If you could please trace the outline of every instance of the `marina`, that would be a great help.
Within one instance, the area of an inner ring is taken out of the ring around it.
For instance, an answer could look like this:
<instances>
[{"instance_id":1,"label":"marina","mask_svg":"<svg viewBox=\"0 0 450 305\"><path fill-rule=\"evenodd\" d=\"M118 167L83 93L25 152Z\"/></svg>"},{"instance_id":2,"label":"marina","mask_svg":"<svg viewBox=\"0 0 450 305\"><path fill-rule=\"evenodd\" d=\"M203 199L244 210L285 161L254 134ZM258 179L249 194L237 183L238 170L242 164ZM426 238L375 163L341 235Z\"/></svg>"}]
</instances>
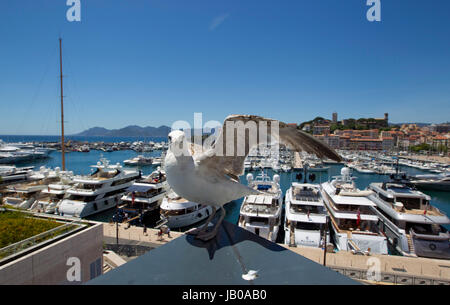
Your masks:
<instances>
[{"instance_id":1,"label":"marina","mask_svg":"<svg viewBox=\"0 0 450 305\"><path fill-rule=\"evenodd\" d=\"M446 184L448 164L435 162L427 164L401 160L399 155L384 155L379 153L339 151L345 162L325 162L309 154L293 152L283 146L260 147L249 154L244 163L246 174L240 177L240 182L259 192L225 204L226 220L259 237L278 244L360 282L371 284L450 284L446 268L450 258L448 229L450 222L446 215L450 205ZM182 236L194 228L206 228L215 211L209 206L190 201L176 194L166 180L165 165L166 143L163 138L160 142L148 141L120 141L118 146L107 142L81 143L67 154L69 164L79 164L70 171L50 168L52 162L66 164L65 153L46 143L13 143L19 152L23 147L30 151L37 147L46 152L46 158L27 158L14 160L13 165L2 164L2 201L7 208L16 208L39 215L45 213L46 217L61 217L70 221L83 219L103 223L103 274ZM375 280L366 274L369 258L376 258L384 268ZM434 198L416 190L415 186L434 191ZM406 259L418 259L417 263L412 263ZM421 199L418 203L410 193ZM434 267L436 259L443 262ZM5 147L13 146L2 142ZM38 164L39 170L33 170Z\"/></svg>"},{"instance_id":2,"label":"marina","mask_svg":"<svg viewBox=\"0 0 450 305\"><path fill-rule=\"evenodd\" d=\"M341 285L450 285L450 76L448 0L422 1L361 0L357 1L235 1L107 1L5 1L0 2L1 52L0 101L0 285L146 285L145 301L161 295L166 303L249 303L272 304L298 302L316 286L329 303L344 300ZM405 295L398 291L394 302L405 302ZM98 294L104 303L115 294ZM335 294L325 285L336 285L340 292ZM297 285L309 285L303 292Z\"/></svg>"},{"instance_id":3,"label":"marina","mask_svg":"<svg viewBox=\"0 0 450 305\"><path fill-rule=\"evenodd\" d=\"M67 177L66 186L61 185L61 182L55 182L44 184L39 189L42 193L33 208L34 210L47 211L51 213L55 213L58 207L58 214L71 215L80 215L92 220L107 222L112 221L116 213L116 205L129 214L128 220L134 217L134 223L141 226L145 223L148 228L155 227L159 221L160 226L162 222L159 216L159 204L165 202L162 214L167 216L172 213L168 200L174 200L167 197L163 191L158 186L159 191L153 191L153 187L145 185L146 176L152 181L151 175L160 177L157 173L158 165L150 165L134 166L128 167L124 164L118 165L125 160L132 158L140 153L133 150L123 150L108 152L94 149L86 153L78 152L72 152L67 155L67 162L77 164L72 175ZM360 232L366 237L372 235L364 232L372 232L376 235L380 234L372 225L378 221L376 213L370 211L375 204L370 204L367 206L361 206L361 196L366 197L370 195L371 191L365 191L373 183L381 183L390 181L390 175L374 174L369 174L353 171L352 176L356 178L346 182L361 190L359 194L353 192L351 188L345 191L345 184L340 187L342 200L356 200L360 206L349 211L339 211L336 206L344 204L344 202L339 201L331 203L329 199L336 195L328 196L335 193L334 189L328 189L327 183L332 182L334 176L339 176L345 164L327 164L328 170L324 172L320 172L314 171L306 175L306 181L313 184L306 187L318 187L323 184L323 189L320 194L320 198L324 196L327 209L327 213L328 217L332 216L329 223L330 229L333 228L333 232L331 237L335 238L342 235L345 241L350 235L353 242L345 242L341 243L327 235L326 239L327 244L331 242L336 243L336 251L341 250L359 252L365 252L370 248L371 253L388 253L386 245L380 246L373 245L367 246L358 245L358 231L352 230L351 235L344 233L338 224L338 219L344 215L349 218L353 222L360 221L359 225L365 229ZM292 197L286 198L289 192L289 188L295 185L300 188L298 184L305 180L304 174L302 170L295 170L296 166L299 167L304 163L299 154L293 154L288 157L282 158L285 165L291 166L292 170L288 171L277 171L269 167L265 169L260 169L256 171L252 169L247 169L249 173L253 173L262 177L261 172L268 177L273 177L277 176L274 181L279 184L280 194L284 194L280 199L280 195L276 195L282 204L276 210L275 217L275 221L273 225L267 224L268 228L275 228L264 237L282 243L302 245L306 242L301 236L298 231L302 226L293 222L292 219L301 217L311 219L318 216L312 207L311 202L309 207L304 203L304 207L299 209L296 213L304 213L296 216L290 212L286 213L286 206L289 211L293 211L291 205L293 204ZM97 203L97 208L104 206L109 206L105 211L96 211L91 201L92 212L84 212L81 214L81 210L75 213L71 212L66 206L71 201L70 196L87 196L92 194L97 196L101 193L108 194L112 192L117 192L117 195L107 196L106 204ZM257 197L253 196L254 197L244 198L238 201L229 203L224 207L227 211L226 220L236 224L240 223L239 216L245 209L245 200L249 201L259 202ZM179 224L172 225L171 228L177 231L186 231L194 226L199 226L208 216L207 209L203 214L201 206L196 209L194 204L192 207L183 207L183 212L191 215L202 214L198 221L189 221ZM430 204L440 210L445 214L449 213L449 193L440 191L430 191L429 200ZM18 163L16 167L22 167L29 168L34 164L40 165L42 171L45 166L49 166L60 163L60 154L57 150L49 152L49 158L42 160L26 161ZM108 189L100 192L100 186L117 176L123 165L124 171L128 173L129 178L124 177L124 183L119 183L120 188ZM321 237L313 237L312 231L308 238L309 242L312 242L315 247L322 247L324 243L322 231L324 220L320 220L317 224L317 232ZM419 169L405 165L399 165L400 169L410 176L424 175L427 171L423 169ZM147 196L153 197L153 192L156 192L155 200L151 199L145 207L138 206L143 199L146 192L149 192ZM241 182L247 184L253 184L263 178L257 178L248 180L248 176L241 176ZM152 214L151 220L145 221L140 220L140 212ZM163 154L163 150L156 150L149 153L153 158L157 158ZM107 154L109 161L104 160L93 167L91 165L96 163ZM89 168L100 171L104 169L107 171L103 174L95 174ZM132 192L135 192L135 196L134 201L136 205L132 206ZM81 185L88 187L81 195ZM100 176L98 182L93 183L96 175ZM141 182L137 181L139 175L143 176ZM345 228L357 227L357 223L353 223L353 225ZM8 196L3 196L6 201L11 201ZM67 193L65 201L59 197L63 196ZM448 224L443 223L443 228L448 228ZM259 228L258 232L264 232L263 228ZM94 184L98 186L94 189L91 189L90 184L94 188ZM264 205L265 200L262 196L262 204ZM291 217L288 225L287 219ZM76 188L73 184L79 185ZM30 203L29 208L34 204ZM52 171L54 176L56 171ZM137 188L133 190L133 185ZM292 232L298 232L293 235ZM115 165L113 161L117 161ZM314 178L310 175L314 174ZM93 176L88 179L91 174ZM11 186L7 189L11 190ZM153 201L155 205L151 205ZM189 209L193 209L191 213ZM259 218L261 216L258 211Z\"/></svg>"}]
</instances>

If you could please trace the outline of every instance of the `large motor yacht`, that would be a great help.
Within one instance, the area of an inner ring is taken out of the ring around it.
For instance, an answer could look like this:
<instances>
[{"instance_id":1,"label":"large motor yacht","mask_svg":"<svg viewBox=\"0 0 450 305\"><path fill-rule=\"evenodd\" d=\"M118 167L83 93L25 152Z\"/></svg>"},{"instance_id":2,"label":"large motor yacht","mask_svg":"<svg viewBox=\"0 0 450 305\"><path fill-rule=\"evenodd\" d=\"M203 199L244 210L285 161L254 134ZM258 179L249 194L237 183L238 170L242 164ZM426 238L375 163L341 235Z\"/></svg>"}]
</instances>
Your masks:
<instances>
[{"instance_id":1,"label":"large motor yacht","mask_svg":"<svg viewBox=\"0 0 450 305\"><path fill-rule=\"evenodd\" d=\"M140 173L133 170L126 170L118 163L115 165L110 165L108 160L103 158L96 165L90 166L96 169L90 176L75 176L74 181L75 185L66 191L68 195L59 206L59 214L65 216L71 216L80 218L101 212L114 207L119 203L120 199L127 189L134 181L140 177Z\"/></svg>"},{"instance_id":2,"label":"large motor yacht","mask_svg":"<svg viewBox=\"0 0 450 305\"><path fill-rule=\"evenodd\" d=\"M325 204L330 214L331 227L332 231L331 234L338 250L343 250L360 252L364 252L368 251L373 253L384 254L388 254L387 239L379 230L378 225L379 219L374 210L375 203L371 201L368 197L372 192L368 190L359 190L356 186L354 181L355 177L351 177L349 168L345 167L341 169L341 176L337 176L331 181L322 184L322 195L325 201Z\"/></svg>"},{"instance_id":3,"label":"large motor yacht","mask_svg":"<svg viewBox=\"0 0 450 305\"><path fill-rule=\"evenodd\" d=\"M203 205L193 202L187 200L181 197L173 191L170 191L163 199L160 208L161 220L161 224L165 223L165 224L171 228L177 228L186 227L197 223L207 218L212 212L212 207Z\"/></svg>"},{"instance_id":4,"label":"large motor yacht","mask_svg":"<svg viewBox=\"0 0 450 305\"><path fill-rule=\"evenodd\" d=\"M35 203L38 200L43 196L42 191L45 189L47 189L49 184L54 183L60 180L62 172L57 168L54 170L49 169L42 166L39 171L34 172L28 177L29 181L11 185L9 186L3 191L4 203L20 209L30 209Z\"/></svg>"},{"instance_id":5,"label":"large motor yacht","mask_svg":"<svg viewBox=\"0 0 450 305\"><path fill-rule=\"evenodd\" d=\"M46 188L41 191L41 195L39 199L34 202L30 209L31 210L53 214L58 214L58 209L63 200L66 196L66 192L73 184L73 172L61 172L59 181L52 183L48 184Z\"/></svg>"},{"instance_id":6,"label":"large motor yacht","mask_svg":"<svg viewBox=\"0 0 450 305\"><path fill-rule=\"evenodd\" d=\"M0 165L0 185L10 184L11 183L15 183L26 180L33 174L33 166L29 167L22 167L18 168L14 165Z\"/></svg>"},{"instance_id":7,"label":"large motor yacht","mask_svg":"<svg viewBox=\"0 0 450 305\"><path fill-rule=\"evenodd\" d=\"M411 178L410 183L419 189L428 190L446 191L450 191L450 171L445 173L436 174L422 175L417 175Z\"/></svg>"},{"instance_id":8,"label":"large motor yacht","mask_svg":"<svg viewBox=\"0 0 450 305\"><path fill-rule=\"evenodd\" d=\"M323 199L320 190L320 185L316 184L302 183L293 182L290 188L287 190L285 198L285 220L284 224L285 236L285 244L318 247L323 246L324 240L329 243L329 235L325 230L325 226L327 222L328 213L325 207Z\"/></svg>"},{"instance_id":9,"label":"large motor yacht","mask_svg":"<svg viewBox=\"0 0 450 305\"><path fill-rule=\"evenodd\" d=\"M165 172L159 168L148 175L137 180L127 189L127 193L122 196L122 205L119 207L130 215L141 215L144 217L153 212L158 210L161 203L169 188L166 178Z\"/></svg>"},{"instance_id":10,"label":"large motor yacht","mask_svg":"<svg viewBox=\"0 0 450 305\"><path fill-rule=\"evenodd\" d=\"M123 162L125 165L132 166L148 165L152 165L153 159L154 158L143 156L144 155L139 155L131 159L124 160Z\"/></svg>"},{"instance_id":11,"label":"large motor yacht","mask_svg":"<svg viewBox=\"0 0 450 305\"><path fill-rule=\"evenodd\" d=\"M376 211L380 220L380 229L388 238L390 243L403 255L450 259L450 235L448 231L443 225L450 225L450 220L446 215L430 204L431 197L402 183L394 180L390 182L378 183L371 183L369 187L374 193L368 197L376 204Z\"/></svg>"},{"instance_id":12,"label":"large motor yacht","mask_svg":"<svg viewBox=\"0 0 450 305\"><path fill-rule=\"evenodd\" d=\"M279 182L280 180L280 175L274 175L272 179L266 174L263 172L254 179L252 174L247 174L248 186L263 193L263 194L245 196L240 209L240 215L238 225L262 237L275 242L277 238L279 229L281 222L282 198L282 193Z\"/></svg>"}]
</instances>

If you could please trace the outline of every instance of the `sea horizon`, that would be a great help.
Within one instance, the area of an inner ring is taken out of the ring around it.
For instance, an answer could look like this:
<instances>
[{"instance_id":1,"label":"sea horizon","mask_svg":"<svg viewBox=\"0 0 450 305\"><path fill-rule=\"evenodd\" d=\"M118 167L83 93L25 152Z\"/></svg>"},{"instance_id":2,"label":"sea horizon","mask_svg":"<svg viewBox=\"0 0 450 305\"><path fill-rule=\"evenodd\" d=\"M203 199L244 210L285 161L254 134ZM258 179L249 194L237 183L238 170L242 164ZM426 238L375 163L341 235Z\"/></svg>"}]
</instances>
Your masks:
<instances>
[{"instance_id":1,"label":"sea horizon","mask_svg":"<svg viewBox=\"0 0 450 305\"><path fill-rule=\"evenodd\" d=\"M127 142L142 141L147 142L151 141L156 142L167 141L167 137L138 136L87 136L65 135L65 140L69 140L85 142L105 142L109 143L122 142ZM60 142L61 135L0 135L0 139L6 143L27 142Z\"/></svg>"}]
</instances>

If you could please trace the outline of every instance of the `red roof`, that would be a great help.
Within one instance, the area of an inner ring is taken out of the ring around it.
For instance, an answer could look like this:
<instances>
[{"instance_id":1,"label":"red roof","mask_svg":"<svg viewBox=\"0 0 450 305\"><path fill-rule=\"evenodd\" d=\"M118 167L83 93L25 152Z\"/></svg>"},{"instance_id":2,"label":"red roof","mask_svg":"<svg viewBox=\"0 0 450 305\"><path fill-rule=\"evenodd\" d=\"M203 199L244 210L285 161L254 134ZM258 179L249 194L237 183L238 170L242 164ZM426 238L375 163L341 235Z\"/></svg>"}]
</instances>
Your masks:
<instances>
[{"instance_id":1,"label":"red roof","mask_svg":"<svg viewBox=\"0 0 450 305\"><path fill-rule=\"evenodd\" d=\"M439 135L437 136L436 136L432 139L437 140L447 140L447 138L443 136Z\"/></svg>"},{"instance_id":2,"label":"red roof","mask_svg":"<svg viewBox=\"0 0 450 305\"><path fill-rule=\"evenodd\" d=\"M355 141L364 142L379 142L383 141L379 139L374 139L372 138L368 139L356 138L352 138L354 139L350 139L350 141L354 141L357 142Z\"/></svg>"}]
</instances>

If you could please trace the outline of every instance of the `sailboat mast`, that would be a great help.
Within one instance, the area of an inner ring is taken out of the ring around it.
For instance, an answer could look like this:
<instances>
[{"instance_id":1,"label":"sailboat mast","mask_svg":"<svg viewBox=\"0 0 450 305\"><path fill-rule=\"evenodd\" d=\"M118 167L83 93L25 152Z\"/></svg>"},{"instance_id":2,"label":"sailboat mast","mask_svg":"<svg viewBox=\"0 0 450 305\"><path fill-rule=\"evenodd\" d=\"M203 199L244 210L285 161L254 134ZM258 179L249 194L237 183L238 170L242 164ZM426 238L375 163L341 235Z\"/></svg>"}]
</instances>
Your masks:
<instances>
[{"instance_id":1,"label":"sailboat mast","mask_svg":"<svg viewBox=\"0 0 450 305\"><path fill-rule=\"evenodd\" d=\"M62 170L65 171L65 151L64 132L64 121L63 100L63 84L62 63L62 40L63 39L59 38L60 58L60 75L61 95L61 141L62 161Z\"/></svg>"}]
</instances>

